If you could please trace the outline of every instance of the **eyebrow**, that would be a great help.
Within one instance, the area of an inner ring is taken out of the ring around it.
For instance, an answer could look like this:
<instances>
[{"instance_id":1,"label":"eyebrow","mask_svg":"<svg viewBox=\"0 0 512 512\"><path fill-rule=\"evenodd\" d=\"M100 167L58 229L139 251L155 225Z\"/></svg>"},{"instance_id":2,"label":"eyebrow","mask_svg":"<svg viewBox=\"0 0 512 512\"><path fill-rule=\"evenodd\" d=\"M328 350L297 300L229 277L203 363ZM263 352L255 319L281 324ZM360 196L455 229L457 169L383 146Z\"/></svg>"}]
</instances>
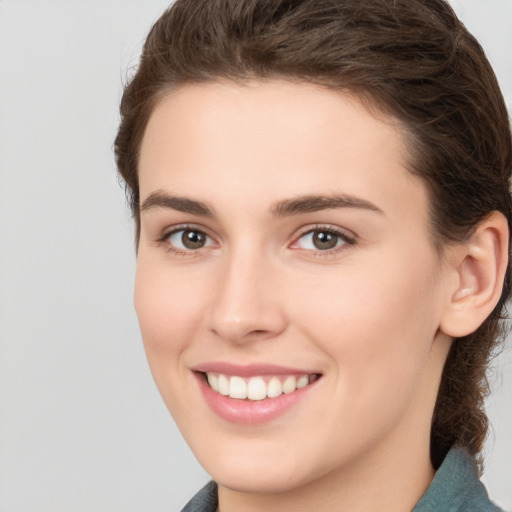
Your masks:
<instances>
[{"instance_id":1,"label":"eyebrow","mask_svg":"<svg viewBox=\"0 0 512 512\"><path fill-rule=\"evenodd\" d=\"M344 194L336 194L332 195L306 195L280 201L273 205L270 211L273 216L278 218L303 214L329 209L345 208L360 209L374 212L384 215L384 212L374 204L364 199L355 196ZM177 196L173 196L161 190L149 194L140 207L141 212L147 211L156 208L167 208L182 212L205 217L214 217L215 213L213 208L206 203L188 198Z\"/></svg>"},{"instance_id":2,"label":"eyebrow","mask_svg":"<svg viewBox=\"0 0 512 512\"><path fill-rule=\"evenodd\" d=\"M207 217L214 217L214 210L206 203L182 197L170 195L163 191L159 190L150 194L141 205L140 210L142 212L157 208L166 208L175 210L186 213Z\"/></svg>"},{"instance_id":3,"label":"eyebrow","mask_svg":"<svg viewBox=\"0 0 512 512\"><path fill-rule=\"evenodd\" d=\"M345 208L362 209L378 213L384 216L384 212L374 204L364 199L350 195L342 194L336 194L332 195L308 195L286 200L280 201L271 208L271 212L274 217L281 217L290 216L319 211L327 209Z\"/></svg>"}]
</instances>

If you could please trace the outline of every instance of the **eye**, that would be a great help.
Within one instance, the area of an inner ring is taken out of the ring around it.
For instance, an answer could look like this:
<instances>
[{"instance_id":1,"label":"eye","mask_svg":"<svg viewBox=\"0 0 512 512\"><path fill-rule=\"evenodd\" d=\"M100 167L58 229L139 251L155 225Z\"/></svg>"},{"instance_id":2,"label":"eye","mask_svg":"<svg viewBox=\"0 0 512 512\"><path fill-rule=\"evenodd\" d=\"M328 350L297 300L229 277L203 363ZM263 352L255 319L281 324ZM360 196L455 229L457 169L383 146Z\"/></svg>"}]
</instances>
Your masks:
<instances>
[{"instance_id":1,"label":"eye","mask_svg":"<svg viewBox=\"0 0 512 512\"><path fill-rule=\"evenodd\" d=\"M355 243L354 239L350 238L344 233L333 228L317 228L309 231L300 236L291 248L325 252L335 250L347 244L351 245Z\"/></svg>"},{"instance_id":2,"label":"eye","mask_svg":"<svg viewBox=\"0 0 512 512\"><path fill-rule=\"evenodd\" d=\"M165 235L162 239L170 245L172 249L180 251L192 251L213 245L213 240L201 230L192 228L187 228L183 229L179 229Z\"/></svg>"}]
</instances>

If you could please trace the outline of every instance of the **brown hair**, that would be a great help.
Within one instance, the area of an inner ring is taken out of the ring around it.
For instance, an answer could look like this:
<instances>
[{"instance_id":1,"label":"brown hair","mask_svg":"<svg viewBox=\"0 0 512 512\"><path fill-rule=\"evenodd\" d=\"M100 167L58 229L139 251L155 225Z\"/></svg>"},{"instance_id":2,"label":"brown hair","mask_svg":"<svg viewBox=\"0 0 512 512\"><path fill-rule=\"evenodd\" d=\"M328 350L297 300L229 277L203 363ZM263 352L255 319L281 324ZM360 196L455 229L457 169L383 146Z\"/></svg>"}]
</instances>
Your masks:
<instances>
[{"instance_id":1,"label":"brown hair","mask_svg":"<svg viewBox=\"0 0 512 512\"><path fill-rule=\"evenodd\" d=\"M148 35L137 72L125 90L121 105L121 122L115 144L118 169L126 184L130 202L139 234L139 195L137 169L139 151L146 125L155 105L166 92L180 85L224 79L238 81L282 77L354 93L377 109L400 120L407 129L411 172L423 179L430 193L432 238L439 251L448 243L464 241L479 222L495 210L502 212L511 226L512 214L508 182L512 166L512 140L506 108L494 73L482 49L444 0L177 0L158 20ZM486 377L487 365L503 333L501 319L510 290L510 270L509 266L500 301L491 315L476 332L454 342L445 366L432 422L431 459L437 468L452 444L462 445L478 458L487 432L487 419L483 407L488 388Z\"/></svg>"}]
</instances>

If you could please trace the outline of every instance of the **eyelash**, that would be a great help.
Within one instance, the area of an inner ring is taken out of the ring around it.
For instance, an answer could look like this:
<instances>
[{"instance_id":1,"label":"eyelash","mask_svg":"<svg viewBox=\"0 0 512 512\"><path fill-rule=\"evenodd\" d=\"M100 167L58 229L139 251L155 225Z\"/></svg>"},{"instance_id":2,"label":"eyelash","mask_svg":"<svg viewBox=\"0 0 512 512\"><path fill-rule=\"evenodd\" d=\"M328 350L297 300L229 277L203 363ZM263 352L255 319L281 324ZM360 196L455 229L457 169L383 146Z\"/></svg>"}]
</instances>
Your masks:
<instances>
[{"instance_id":1,"label":"eyelash","mask_svg":"<svg viewBox=\"0 0 512 512\"><path fill-rule=\"evenodd\" d=\"M163 233L156 241L159 244L166 244L166 251L171 252L179 256L192 257L198 255L199 250L189 249L180 249L172 246L169 240L170 237L178 233L187 231L200 233L204 235L208 240L213 240L213 238L209 236L203 228L190 224L181 225L175 226L170 230Z\"/></svg>"},{"instance_id":2,"label":"eyelash","mask_svg":"<svg viewBox=\"0 0 512 512\"><path fill-rule=\"evenodd\" d=\"M329 225L315 225L306 228L295 238L290 247L295 250L300 250L302 249L293 247L299 240L307 235L317 232L333 235L344 243L329 250L319 250L305 249L306 252L311 253L315 256L327 256L334 255L347 249L347 246L352 246L357 243L356 238L348 234L340 229ZM159 244L167 244L166 250L180 256L192 257L198 255L199 251L202 247L196 250L192 249L179 249L170 244L169 239L172 235L182 232L188 231L195 232L202 234L210 240L214 239L208 235L202 227L189 224L175 226L170 230L163 233L156 241Z\"/></svg>"},{"instance_id":3,"label":"eyelash","mask_svg":"<svg viewBox=\"0 0 512 512\"><path fill-rule=\"evenodd\" d=\"M344 231L339 228L333 226L320 224L305 228L295 239L291 246L296 245L299 240L307 235L317 232L318 233L324 233L333 235L343 242L341 245L328 250L322 250L318 249L316 250L306 249L307 252L311 253L315 256L326 257L335 255L348 249L346 247L354 246L357 242L355 236L350 236ZM301 250L299 247L294 250Z\"/></svg>"}]
</instances>

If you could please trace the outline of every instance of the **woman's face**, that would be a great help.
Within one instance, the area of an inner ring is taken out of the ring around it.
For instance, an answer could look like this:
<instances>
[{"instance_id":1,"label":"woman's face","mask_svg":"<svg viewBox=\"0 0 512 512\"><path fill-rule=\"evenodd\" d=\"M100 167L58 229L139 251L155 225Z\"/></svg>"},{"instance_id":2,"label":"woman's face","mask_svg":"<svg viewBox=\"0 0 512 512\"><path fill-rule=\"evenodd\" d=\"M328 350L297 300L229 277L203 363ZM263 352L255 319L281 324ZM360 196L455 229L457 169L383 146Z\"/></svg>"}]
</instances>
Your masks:
<instances>
[{"instance_id":1,"label":"woman's face","mask_svg":"<svg viewBox=\"0 0 512 512\"><path fill-rule=\"evenodd\" d=\"M244 491L286 491L320 480L373 467L394 454L407 455L414 446L428 452L429 427L439 379L450 342L438 329L448 296L446 264L437 256L429 236L426 186L406 170L406 152L398 123L373 117L354 97L313 86L278 81L245 84L219 83L183 86L160 101L151 117L141 146L140 165L141 231L136 278L135 303L149 364L164 401L199 461L220 485Z\"/></svg>"}]
</instances>

